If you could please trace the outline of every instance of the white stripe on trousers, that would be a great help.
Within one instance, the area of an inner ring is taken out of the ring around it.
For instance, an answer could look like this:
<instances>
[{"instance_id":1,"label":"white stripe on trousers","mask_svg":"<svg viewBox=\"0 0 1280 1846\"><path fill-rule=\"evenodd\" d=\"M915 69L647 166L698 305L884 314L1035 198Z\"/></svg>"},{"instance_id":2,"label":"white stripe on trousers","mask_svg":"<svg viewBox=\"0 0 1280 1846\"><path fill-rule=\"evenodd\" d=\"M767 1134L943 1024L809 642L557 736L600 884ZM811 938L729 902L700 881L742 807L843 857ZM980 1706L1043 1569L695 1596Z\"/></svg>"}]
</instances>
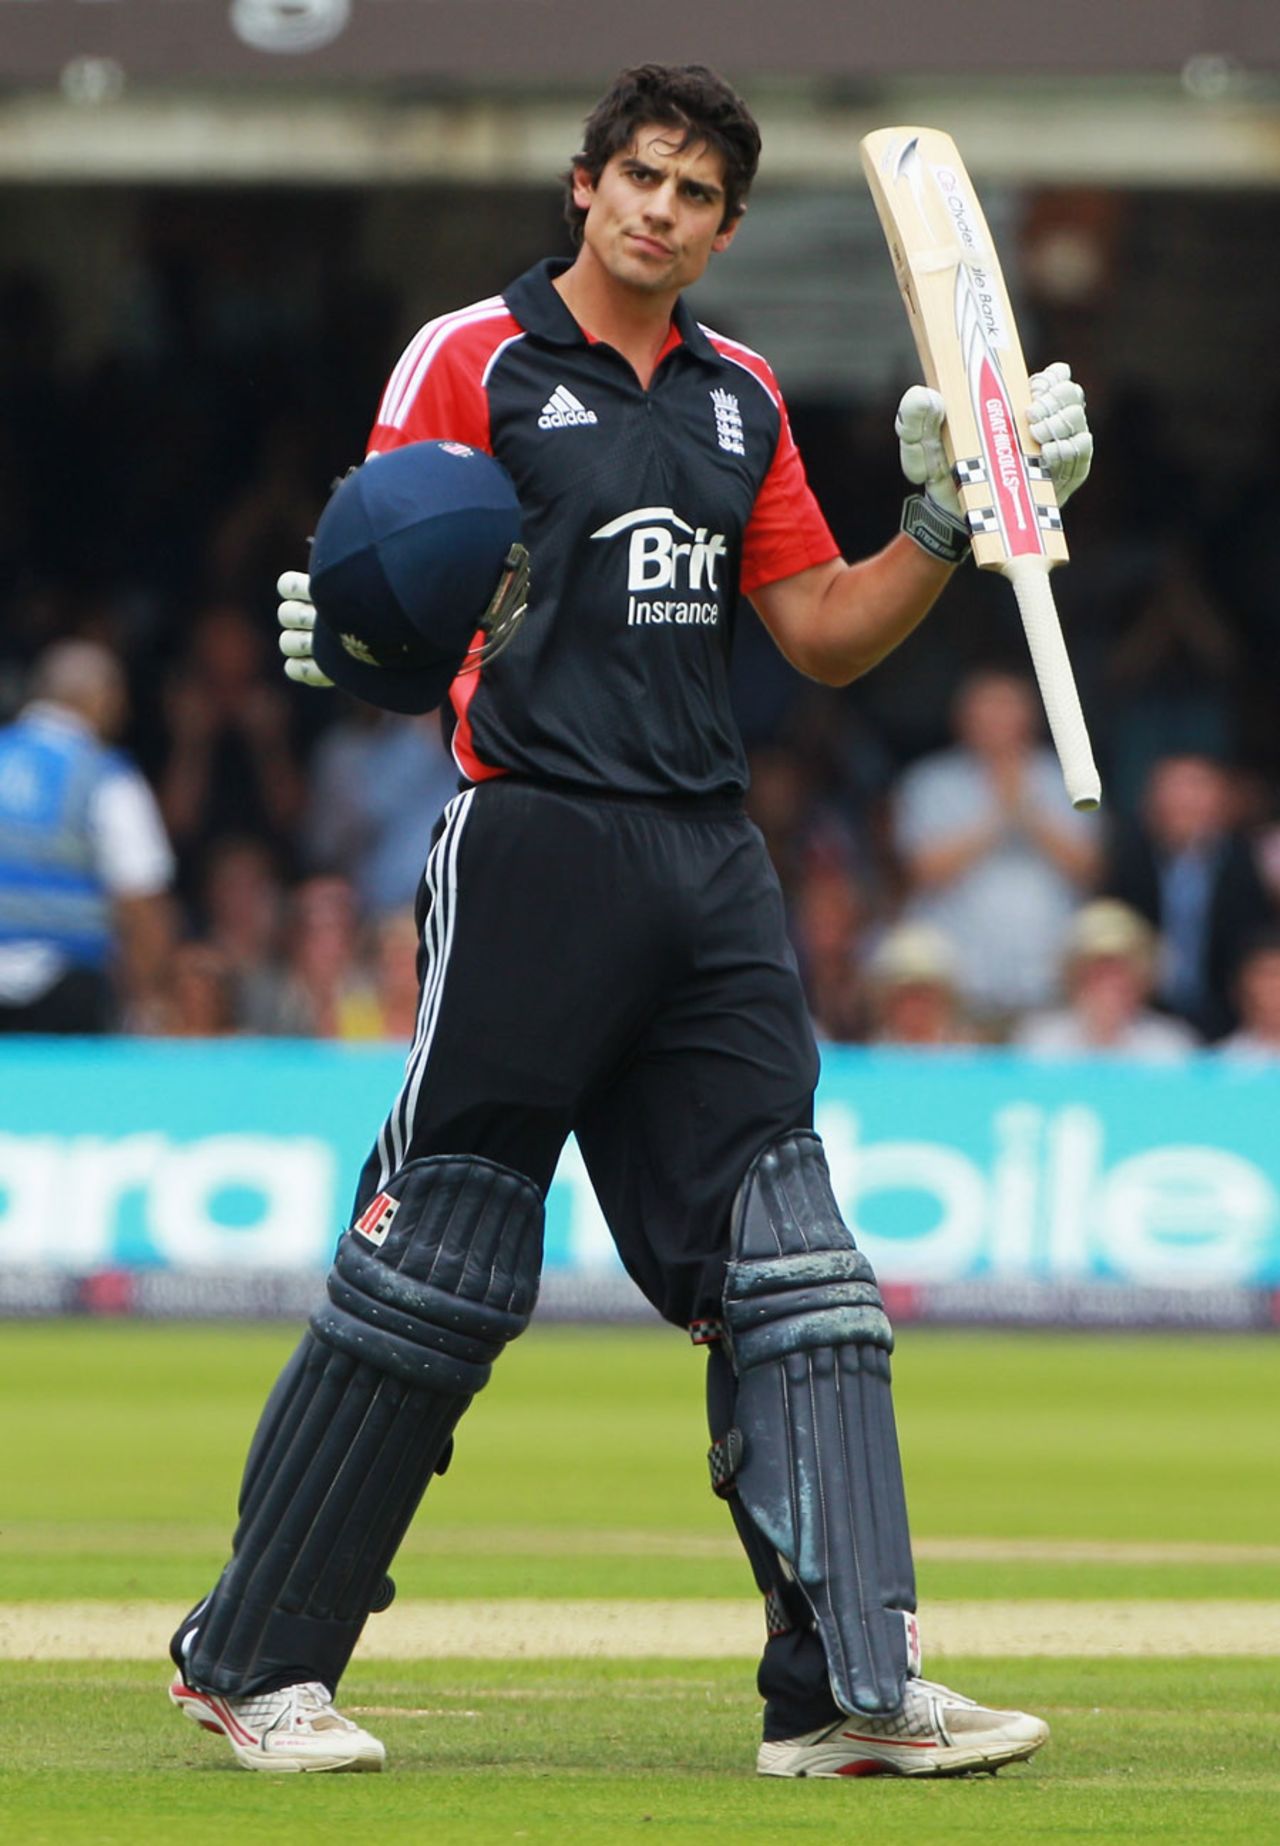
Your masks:
<instances>
[{"instance_id":1,"label":"white stripe on trousers","mask_svg":"<svg viewBox=\"0 0 1280 1846\"><path fill-rule=\"evenodd\" d=\"M412 1136L414 1114L434 1038L453 939L457 902L457 859L461 839L476 790L470 788L454 798L445 806L443 830L429 854L424 874L429 900L424 926L425 961L415 1035L406 1061L404 1082L378 1137L379 1166L378 1189L382 1188L403 1163Z\"/></svg>"}]
</instances>

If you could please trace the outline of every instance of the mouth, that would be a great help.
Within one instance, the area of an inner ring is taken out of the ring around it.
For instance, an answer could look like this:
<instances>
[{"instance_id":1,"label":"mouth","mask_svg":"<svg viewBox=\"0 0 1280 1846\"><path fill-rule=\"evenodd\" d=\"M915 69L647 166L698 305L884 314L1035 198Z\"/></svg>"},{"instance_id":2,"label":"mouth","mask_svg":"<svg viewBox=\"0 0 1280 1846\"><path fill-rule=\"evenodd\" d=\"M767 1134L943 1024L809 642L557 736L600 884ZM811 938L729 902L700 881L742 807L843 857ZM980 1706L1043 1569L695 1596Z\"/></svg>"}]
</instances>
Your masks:
<instances>
[{"instance_id":1,"label":"mouth","mask_svg":"<svg viewBox=\"0 0 1280 1846\"><path fill-rule=\"evenodd\" d=\"M643 233L628 233L628 240L640 253L657 258L670 258L674 253L672 249L657 239Z\"/></svg>"}]
</instances>

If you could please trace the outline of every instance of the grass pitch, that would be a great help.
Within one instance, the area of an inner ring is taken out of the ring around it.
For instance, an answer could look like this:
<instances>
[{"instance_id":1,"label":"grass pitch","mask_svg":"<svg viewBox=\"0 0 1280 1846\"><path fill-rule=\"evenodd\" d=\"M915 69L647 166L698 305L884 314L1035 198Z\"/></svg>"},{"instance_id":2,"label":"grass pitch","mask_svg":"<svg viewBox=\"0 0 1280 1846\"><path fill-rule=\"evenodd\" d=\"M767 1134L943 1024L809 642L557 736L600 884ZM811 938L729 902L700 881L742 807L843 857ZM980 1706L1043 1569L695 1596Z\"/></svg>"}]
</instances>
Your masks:
<instances>
[{"instance_id":1,"label":"grass pitch","mask_svg":"<svg viewBox=\"0 0 1280 1846\"><path fill-rule=\"evenodd\" d=\"M6 1670L5 1768L0 1771L0 1817L14 1842L96 1841L111 1846L176 1837L192 1846L237 1838L309 1844L404 1839L459 1843L742 1839L759 1842L853 1837L881 1842L1127 1841L1202 1842L1275 1838L1276 1751L1270 1663L1214 1662L956 1663L954 1676L996 1700L1023 1701L1050 1718L1054 1739L1032 1765L963 1781L775 1782L753 1778L746 1664L672 1663L426 1663L407 1669L352 1668L343 1700L385 1739L393 1767L381 1776L266 1777L239 1771L224 1746L167 1709L150 1668L12 1667Z\"/></svg>"},{"instance_id":2,"label":"grass pitch","mask_svg":"<svg viewBox=\"0 0 1280 1846\"><path fill-rule=\"evenodd\" d=\"M750 1661L698 1661L692 1633L689 1660L366 1661L353 1667L342 1696L387 1743L392 1767L384 1777L253 1778L166 1704L164 1663L13 1661L0 1665L0 1837L17 1842L254 1839L361 1842L387 1833L445 1841L703 1839L711 1828L750 1840L829 1837L847 1829L878 1840L1208 1840L1275 1837L1276 1660L947 1660L934 1670L966 1691L1043 1712L1055 1734L1035 1763L961 1783L767 1783L751 1776L757 1718ZM1023 1597L1070 1597L1085 1611L1152 1598L1254 1601L1263 1620L1280 1594L1279 1348L1268 1340L907 1332L899 1342L897 1393L926 1609L953 1598L988 1598L994 1623ZM461 1430L455 1467L434 1485L395 1572L405 1598L741 1598L751 1583L706 1482L699 1359L674 1333L537 1328L507 1354ZM273 1329L163 1327L122 1323L7 1327L0 1352L6 1478L0 1518L0 1604L145 1598L184 1606L205 1588L222 1561L246 1437L293 1335Z\"/></svg>"}]
</instances>

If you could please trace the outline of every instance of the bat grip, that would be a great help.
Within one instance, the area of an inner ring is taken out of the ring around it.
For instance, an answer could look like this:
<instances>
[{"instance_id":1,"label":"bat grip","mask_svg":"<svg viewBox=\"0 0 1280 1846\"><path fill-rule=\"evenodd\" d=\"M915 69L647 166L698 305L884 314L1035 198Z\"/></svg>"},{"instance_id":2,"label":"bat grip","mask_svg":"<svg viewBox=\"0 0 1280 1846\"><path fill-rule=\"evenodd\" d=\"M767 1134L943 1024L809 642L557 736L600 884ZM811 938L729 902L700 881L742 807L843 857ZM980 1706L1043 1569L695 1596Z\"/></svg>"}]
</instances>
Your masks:
<instances>
[{"instance_id":1,"label":"bat grip","mask_svg":"<svg viewBox=\"0 0 1280 1846\"><path fill-rule=\"evenodd\" d=\"M1099 807L1101 786L1049 580L1049 562L1042 555L1012 558L1002 569L1014 589L1042 699L1069 798L1076 810L1089 811Z\"/></svg>"}]
</instances>

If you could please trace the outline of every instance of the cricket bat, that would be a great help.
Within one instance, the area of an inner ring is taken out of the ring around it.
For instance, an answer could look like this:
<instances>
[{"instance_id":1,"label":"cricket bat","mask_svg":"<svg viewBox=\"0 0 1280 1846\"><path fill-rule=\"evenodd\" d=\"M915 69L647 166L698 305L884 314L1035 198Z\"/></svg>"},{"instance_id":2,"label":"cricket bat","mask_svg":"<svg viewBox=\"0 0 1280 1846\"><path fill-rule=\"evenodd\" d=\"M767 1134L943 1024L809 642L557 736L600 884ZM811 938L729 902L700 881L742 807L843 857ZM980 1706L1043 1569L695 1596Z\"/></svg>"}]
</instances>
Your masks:
<instances>
[{"instance_id":1,"label":"cricket bat","mask_svg":"<svg viewBox=\"0 0 1280 1846\"><path fill-rule=\"evenodd\" d=\"M893 127L874 132L861 141L862 162L886 237L927 383L942 394L946 405L944 439L979 568L999 571L1013 586L1068 795L1077 810L1099 806L1100 783L1053 597L1048 573L1069 557L1055 494L1027 425L1029 397L1027 372L999 263L985 218L955 144L945 132L921 127Z\"/></svg>"}]
</instances>

